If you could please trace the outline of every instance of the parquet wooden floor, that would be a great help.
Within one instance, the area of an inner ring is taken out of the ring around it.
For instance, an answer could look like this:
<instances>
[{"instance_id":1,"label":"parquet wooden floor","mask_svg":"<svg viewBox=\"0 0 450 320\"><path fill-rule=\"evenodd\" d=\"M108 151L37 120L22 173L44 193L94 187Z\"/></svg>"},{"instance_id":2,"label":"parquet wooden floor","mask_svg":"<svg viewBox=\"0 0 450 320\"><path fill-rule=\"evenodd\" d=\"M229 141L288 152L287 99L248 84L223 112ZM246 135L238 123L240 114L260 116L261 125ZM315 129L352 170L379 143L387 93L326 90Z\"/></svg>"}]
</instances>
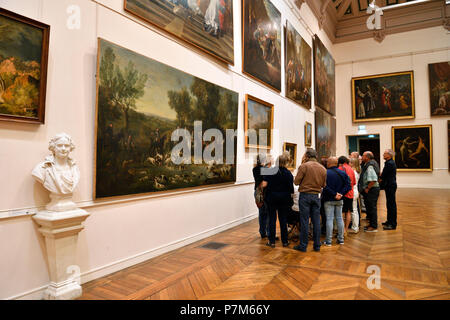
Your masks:
<instances>
[{"instance_id":1,"label":"parquet wooden floor","mask_svg":"<svg viewBox=\"0 0 450 320\"><path fill-rule=\"evenodd\" d=\"M292 242L288 248L283 248L278 241L275 249L265 246L265 241L260 239L258 232L258 220L256 219L229 230L94 281L84 284L82 299L200 299L204 300L269 299L295 300L300 299L371 299L433 299L450 300L450 190L424 189L399 189L397 193L398 217L398 226L396 231L383 231L381 225L386 219L385 197L382 191L378 205L379 233L360 233L348 235L343 246L335 244L331 247L321 247L321 252L313 252L311 242L305 254L292 249L296 242ZM380 270L380 288L369 289L367 283L372 273L366 270L371 265L379 266ZM218 251L200 247L211 241L229 244Z\"/></svg>"}]
</instances>

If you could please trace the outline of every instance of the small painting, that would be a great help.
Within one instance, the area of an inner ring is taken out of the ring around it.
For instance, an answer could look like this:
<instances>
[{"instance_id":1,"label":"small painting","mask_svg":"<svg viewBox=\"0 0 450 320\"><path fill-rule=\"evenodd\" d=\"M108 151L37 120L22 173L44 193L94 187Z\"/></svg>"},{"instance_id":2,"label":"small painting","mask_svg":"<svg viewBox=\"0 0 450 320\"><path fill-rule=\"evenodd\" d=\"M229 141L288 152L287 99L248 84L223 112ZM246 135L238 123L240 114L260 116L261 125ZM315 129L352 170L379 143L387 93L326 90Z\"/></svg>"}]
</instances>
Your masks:
<instances>
[{"instance_id":1,"label":"small painting","mask_svg":"<svg viewBox=\"0 0 450 320\"><path fill-rule=\"evenodd\" d=\"M272 143L273 115L273 105L269 103L247 94L245 102L245 147L250 148L271 149Z\"/></svg>"},{"instance_id":2,"label":"small painting","mask_svg":"<svg viewBox=\"0 0 450 320\"><path fill-rule=\"evenodd\" d=\"M290 170L294 170L298 167L296 166L297 160L296 162L297 154L297 144L289 143L285 142L283 146L283 152L289 152L290 158L288 165L285 167Z\"/></svg>"},{"instance_id":3,"label":"small painting","mask_svg":"<svg viewBox=\"0 0 450 320\"><path fill-rule=\"evenodd\" d=\"M305 146L310 147L311 147L312 143L312 124L308 122L305 122Z\"/></svg>"},{"instance_id":4,"label":"small painting","mask_svg":"<svg viewBox=\"0 0 450 320\"><path fill-rule=\"evenodd\" d=\"M392 148L395 152L395 156L394 158L398 171L433 171L433 159L432 136L432 125L418 125L416 126L400 126L392 127Z\"/></svg>"},{"instance_id":5,"label":"small painting","mask_svg":"<svg viewBox=\"0 0 450 320\"><path fill-rule=\"evenodd\" d=\"M315 117L316 143L317 158L319 161L323 158L327 158L336 154L336 119L326 112L320 109L321 108L316 108Z\"/></svg>"},{"instance_id":6,"label":"small painting","mask_svg":"<svg viewBox=\"0 0 450 320\"><path fill-rule=\"evenodd\" d=\"M414 91L414 76L412 70L407 72L403 72L361 77L352 78L352 100L353 122L361 122L406 119L410 119L415 117Z\"/></svg>"},{"instance_id":7,"label":"small painting","mask_svg":"<svg viewBox=\"0 0 450 320\"><path fill-rule=\"evenodd\" d=\"M448 127L448 168L449 166L448 170L450 171L450 121L449 119L447 123Z\"/></svg>"},{"instance_id":8,"label":"small painting","mask_svg":"<svg viewBox=\"0 0 450 320\"><path fill-rule=\"evenodd\" d=\"M267 85L278 92L281 91L281 14L269 0L243 0L243 34L242 38L243 56L243 73Z\"/></svg>"},{"instance_id":9,"label":"small painting","mask_svg":"<svg viewBox=\"0 0 450 320\"><path fill-rule=\"evenodd\" d=\"M431 116L446 115L450 115L450 62L443 62L441 63L429 64L429 76L430 98L430 108Z\"/></svg>"},{"instance_id":10,"label":"small painting","mask_svg":"<svg viewBox=\"0 0 450 320\"><path fill-rule=\"evenodd\" d=\"M182 40L186 41L203 51L221 60L226 63L234 64L233 21L233 0L124 0L124 10Z\"/></svg>"},{"instance_id":11,"label":"small painting","mask_svg":"<svg viewBox=\"0 0 450 320\"><path fill-rule=\"evenodd\" d=\"M285 61L286 75L286 97L308 109L311 109L311 97L312 65L312 52L311 48L290 23L287 21L286 32L286 57Z\"/></svg>"},{"instance_id":12,"label":"small painting","mask_svg":"<svg viewBox=\"0 0 450 320\"><path fill-rule=\"evenodd\" d=\"M335 61L328 50L321 41L319 37L316 34L313 40L314 62L314 71L315 105L319 107L333 115L335 115Z\"/></svg>"},{"instance_id":13,"label":"small painting","mask_svg":"<svg viewBox=\"0 0 450 320\"><path fill-rule=\"evenodd\" d=\"M231 134L237 130L238 94L232 91L188 74L102 39L99 38L97 74L97 104L95 198L101 198L133 194L205 187L211 185L236 182L236 138Z\"/></svg>"},{"instance_id":14,"label":"small painting","mask_svg":"<svg viewBox=\"0 0 450 320\"><path fill-rule=\"evenodd\" d=\"M6 10L0 8L0 120L4 120L44 124L48 54L50 26Z\"/></svg>"}]
</instances>

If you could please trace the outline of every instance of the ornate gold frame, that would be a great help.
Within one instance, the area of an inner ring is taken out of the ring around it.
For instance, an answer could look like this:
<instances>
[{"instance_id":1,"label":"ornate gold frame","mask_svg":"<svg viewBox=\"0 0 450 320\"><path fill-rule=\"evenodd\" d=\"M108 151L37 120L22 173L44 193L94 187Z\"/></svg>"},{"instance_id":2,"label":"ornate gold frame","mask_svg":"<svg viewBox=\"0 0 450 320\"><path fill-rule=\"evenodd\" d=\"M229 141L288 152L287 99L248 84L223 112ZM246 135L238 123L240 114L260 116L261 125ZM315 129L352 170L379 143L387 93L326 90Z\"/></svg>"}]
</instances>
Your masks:
<instances>
[{"instance_id":1,"label":"ornate gold frame","mask_svg":"<svg viewBox=\"0 0 450 320\"><path fill-rule=\"evenodd\" d=\"M367 76L359 77L355 77L351 79L352 101L352 120L354 123L363 122L381 121L392 120L407 119L411 119L415 118L415 103L414 80L414 71L403 71L405 72L390 73L382 74ZM411 78L411 94L412 116L401 116L381 118L360 119L356 119L356 112L355 89L355 81L360 80L374 78L378 78L390 76L395 76L409 74Z\"/></svg>"},{"instance_id":2,"label":"ornate gold frame","mask_svg":"<svg viewBox=\"0 0 450 320\"><path fill-rule=\"evenodd\" d=\"M424 125L402 126L393 126L391 130L393 131L391 132L392 138L392 150L396 151L395 144L395 130L398 129L419 128L427 128L429 129L430 149L429 151L430 155L430 168L416 169L411 169L397 168L397 171L402 172L432 172L433 170L433 144L432 129L432 125L430 124L428 125ZM394 156L394 162L395 160L395 154Z\"/></svg>"},{"instance_id":3,"label":"ornate gold frame","mask_svg":"<svg viewBox=\"0 0 450 320\"><path fill-rule=\"evenodd\" d=\"M285 142L283 145L283 152L286 151L287 151L286 148L288 146L294 147L294 157L293 161L294 163L294 167L287 167L287 169L291 170L295 170L297 167L297 144Z\"/></svg>"},{"instance_id":4,"label":"ornate gold frame","mask_svg":"<svg viewBox=\"0 0 450 320\"><path fill-rule=\"evenodd\" d=\"M304 132L304 136L305 146L310 147L312 144L312 124L309 122L305 121ZM309 125L311 132L311 140L308 144L307 137L307 128Z\"/></svg>"},{"instance_id":5,"label":"ornate gold frame","mask_svg":"<svg viewBox=\"0 0 450 320\"><path fill-rule=\"evenodd\" d=\"M273 129L274 109L274 105L272 104L257 98L248 94L247 93L245 97L244 116L244 130L245 148L247 149L251 148L264 149L270 150L272 147L272 143L273 135L272 133ZM248 101L249 99L261 104L267 107L271 108L271 118L270 123L271 121L270 134L270 142L268 146L252 145L248 143Z\"/></svg>"}]
</instances>

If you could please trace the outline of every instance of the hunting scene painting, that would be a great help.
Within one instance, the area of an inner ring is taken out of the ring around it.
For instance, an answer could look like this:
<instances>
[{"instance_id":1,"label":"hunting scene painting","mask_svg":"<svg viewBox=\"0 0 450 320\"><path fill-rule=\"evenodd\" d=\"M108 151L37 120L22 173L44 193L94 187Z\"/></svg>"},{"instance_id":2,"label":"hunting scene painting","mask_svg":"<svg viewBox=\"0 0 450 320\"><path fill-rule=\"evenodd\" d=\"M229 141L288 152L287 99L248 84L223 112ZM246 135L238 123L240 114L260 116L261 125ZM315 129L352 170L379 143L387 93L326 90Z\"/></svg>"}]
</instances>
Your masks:
<instances>
[{"instance_id":1,"label":"hunting scene painting","mask_svg":"<svg viewBox=\"0 0 450 320\"><path fill-rule=\"evenodd\" d=\"M312 52L311 48L289 22L287 22L286 33L286 97L309 109L311 108L311 91L312 71L311 67L312 59Z\"/></svg>"},{"instance_id":2,"label":"hunting scene painting","mask_svg":"<svg viewBox=\"0 0 450 320\"><path fill-rule=\"evenodd\" d=\"M333 115L335 115L335 62L333 58L318 36L316 34L313 40L314 62L314 71L315 105L319 107Z\"/></svg>"},{"instance_id":3,"label":"hunting scene painting","mask_svg":"<svg viewBox=\"0 0 450 320\"><path fill-rule=\"evenodd\" d=\"M269 0L243 0L243 73L244 73L262 82L276 90L281 92L281 14Z\"/></svg>"},{"instance_id":4,"label":"hunting scene painting","mask_svg":"<svg viewBox=\"0 0 450 320\"><path fill-rule=\"evenodd\" d=\"M316 149L318 157L317 158L319 161L323 158L327 158L336 154L336 120L331 115L324 111L319 108L316 108L315 117L316 139Z\"/></svg>"},{"instance_id":5,"label":"hunting scene painting","mask_svg":"<svg viewBox=\"0 0 450 320\"><path fill-rule=\"evenodd\" d=\"M271 149L272 143L273 115L273 105L269 103L246 94L245 109L245 148L254 148Z\"/></svg>"},{"instance_id":6,"label":"hunting scene painting","mask_svg":"<svg viewBox=\"0 0 450 320\"><path fill-rule=\"evenodd\" d=\"M190 43L211 55L227 63L234 64L233 21L233 0L124 0L124 6L126 11L167 32L174 36Z\"/></svg>"},{"instance_id":7,"label":"hunting scene painting","mask_svg":"<svg viewBox=\"0 0 450 320\"><path fill-rule=\"evenodd\" d=\"M49 26L0 8L0 120L7 120L27 122L44 123L45 107L46 79L49 36Z\"/></svg>"},{"instance_id":8,"label":"hunting scene painting","mask_svg":"<svg viewBox=\"0 0 450 320\"><path fill-rule=\"evenodd\" d=\"M432 160L433 156L432 141L432 125L421 125L419 126L414 126L392 127L392 146L395 153L394 161L395 160L398 171L432 171L433 165Z\"/></svg>"},{"instance_id":9,"label":"hunting scene painting","mask_svg":"<svg viewBox=\"0 0 450 320\"><path fill-rule=\"evenodd\" d=\"M233 148L232 153L235 157L235 139L225 147L219 136L207 137L206 130L215 128L224 138L228 129L237 130L238 94L226 89L178 70L99 38L97 97L97 136L95 197L98 198L197 187L215 184L234 182L236 175L235 158L231 162L225 159L226 148ZM200 162L193 158L194 149L200 151ZM203 161L202 155L210 154L214 160ZM188 136L176 135L174 140L174 132L183 132ZM186 148L175 148L183 143Z\"/></svg>"},{"instance_id":10,"label":"hunting scene painting","mask_svg":"<svg viewBox=\"0 0 450 320\"><path fill-rule=\"evenodd\" d=\"M413 71L353 78L352 79L352 98L353 122L359 122L414 118L415 116Z\"/></svg>"},{"instance_id":11,"label":"hunting scene painting","mask_svg":"<svg viewBox=\"0 0 450 320\"><path fill-rule=\"evenodd\" d=\"M441 63L429 64L429 75L430 97L430 102L431 116L444 115L450 115L450 62L443 62Z\"/></svg>"}]
</instances>

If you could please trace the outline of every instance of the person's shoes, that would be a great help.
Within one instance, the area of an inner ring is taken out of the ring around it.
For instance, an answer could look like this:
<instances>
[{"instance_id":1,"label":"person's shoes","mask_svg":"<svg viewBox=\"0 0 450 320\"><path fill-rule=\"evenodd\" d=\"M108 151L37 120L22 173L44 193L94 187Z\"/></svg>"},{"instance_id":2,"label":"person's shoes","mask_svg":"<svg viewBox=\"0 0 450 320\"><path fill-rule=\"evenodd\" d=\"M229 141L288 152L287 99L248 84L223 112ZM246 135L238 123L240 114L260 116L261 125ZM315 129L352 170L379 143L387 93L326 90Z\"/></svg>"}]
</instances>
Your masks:
<instances>
[{"instance_id":1,"label":"person's shoes","mask_svg":"<svg viewBox=\"0 0 450 320\"><path fill-rule=\"evenodd\" d=\"M320 248L315 248L314 251L316 252L320 252Z\"/></svg>"},{"instance_id":2,"label":"person's shoes","mask_svg":"<svg viewBox=\"0 0 450 320\"><path fill-rule=\"evenodd\" d=\"M331 247L331 243L327 243L325 240L322 244L325 246Z\"/></svg>"},{"instance_id":3,"label":"person's shoes","mask_svg":"<svg viewBox=\"0 0 450 320\"><path fill-rule=\"evenodd\" d=\"M337 244L342 245L344 245L344 241L337 240Z\"/></svg>"},{"instance_id":4,"label":"person's shoes","mask_svg":"<svg viewBox=\"0 0 450 320\"><path fill-rule=\"evenodd\" d=\"M289 241L287 242L282 244L283 247L288 247L290 243Z\"/></svg>"},{"instance_id":5,"label":"person's shoes","mask_svg":"<svg viewBox=\"0 0 450 320\"><path fill-rule=\"evenodd\" d=\"M384 221L386 222L382 222L383 227L384 226L389 225L388 221Z\"/></svg>"},{"instance_id":6,"label":"person's shoes","mask_svg":"<svg viewBox=\"0 0 450 320\"><path fill-rule=\"evenodd\" d=\"M273 242L273 244L269 242L268 243L267 241L266 246L272 247L270 248L275 248L275 244Z\"/></svg>"},{"instance_id":7,"label":"person's shoes","mask_svg":"<svg viewBox=\"0 0 450 320\"><path fill-rule=\"evenodd\" d=\"M349 233L354 234L355 234L359 233L359 229L357 230L351 229L350 228Z\"/></svg>"},{"instance_id":8,"label":"person's shoes","mask_svg":"<svg viewBox=\"0 0 450 320\"><path fill-rule=\"evenodd\" d=\"M267 237L267 235L261 235L261 239L266 239Z\"/></svg>"},{"instance_id":9,"label":"person's shoes","mask_svg":"<svg viewBox=\"0 0 450 320\"><path fill-rule=\"evenodd\" d=\"M372 227L367 227L369 228L365 229L365 232L378 232L378 230L377 229Z\"/></svg>"},{"instance_id":10,"label":"person's shoes","mask_svg":"<svg viewBox=\"0 0 450 320\"><path fill-rule=\"evenodd\" d=\"M394 227L390 225L385 225L383 228L383 230L396 230L396 227Z\"/></svg>"},{"instance_id":11,"label":"person's shoes","mask_svg":"<svg viewBox=\"0 0 450 320\"><path fill-rule=\"evenodd\" d=\"M277 235L275 238L275 241L278 241L279 239L279 237Z\"/></svg>"},{"instance_id":12,"label":"person's shoes","mask_svg":"<svg viewBox=\"0 0 450 320\"><path fill-rule=\"evenodd\" d=\"M306 249L303 249L299 246L301 245L296 245L298 246L294 246L293 249L301 252L306 252Z\"/></svg>"}]
</instances>

